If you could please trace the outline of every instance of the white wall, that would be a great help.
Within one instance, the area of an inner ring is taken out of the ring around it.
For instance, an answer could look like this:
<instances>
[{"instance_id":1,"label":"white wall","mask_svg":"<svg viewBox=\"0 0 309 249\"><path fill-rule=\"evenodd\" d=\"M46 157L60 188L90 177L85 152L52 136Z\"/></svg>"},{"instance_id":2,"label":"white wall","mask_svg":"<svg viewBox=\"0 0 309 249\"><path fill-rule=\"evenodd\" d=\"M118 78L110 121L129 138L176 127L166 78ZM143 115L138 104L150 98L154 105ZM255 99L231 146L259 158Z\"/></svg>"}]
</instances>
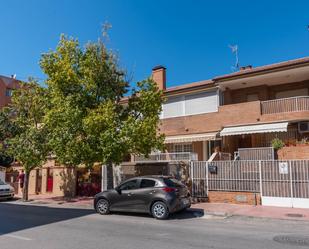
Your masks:
<instances>
[{"instance_id":1,"label":"white wall","mask_svg":"<svg viewBox=\"0 0 309 249\"><path fill-rule=\"evenodd\" d=\"M163 108L163 112L160 118L167 118L183 116L194 115L205 113L218 112L219 99L218 90L213 91L207 91L196 93L178 96L174 96L168 97L167 101L163 105L162 110Z\"/></svg>"}]
</instances>

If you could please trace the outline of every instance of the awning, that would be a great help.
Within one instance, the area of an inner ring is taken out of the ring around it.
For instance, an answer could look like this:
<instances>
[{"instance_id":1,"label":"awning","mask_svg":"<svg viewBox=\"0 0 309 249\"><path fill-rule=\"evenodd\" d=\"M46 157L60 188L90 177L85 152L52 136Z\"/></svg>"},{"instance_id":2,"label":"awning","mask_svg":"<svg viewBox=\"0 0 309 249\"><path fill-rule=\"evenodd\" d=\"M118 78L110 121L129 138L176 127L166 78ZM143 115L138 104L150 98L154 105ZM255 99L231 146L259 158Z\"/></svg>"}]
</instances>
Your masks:
<instances>
[{"instance_id":1,"label":"awning","mask_svg":"<svg viewBox=\"0 0 309 249\"><path fill-rule=\"evenodd\" d=\"M165 138L165 142L166 144L173 143L178 143L191 142L202 141L215 140L216 138L217 132L213 132L215 133L208 133L196 134L184 135L172 136L168 136Z\"/></svg>"},{"instance_id":2,"label":"awning","mask_svg":"<svg viewBox=\"0 0 309 249\"><path fill-rule=\"evenodd\" d=\"M228 127L224 128L220 133L220 136L225 136L238 135L247 134L262 133L281 132L287 132L288 122L284 122L280 123L261 124L255 125L248 125L244 126Z\"/></svg>"}]
</instances>

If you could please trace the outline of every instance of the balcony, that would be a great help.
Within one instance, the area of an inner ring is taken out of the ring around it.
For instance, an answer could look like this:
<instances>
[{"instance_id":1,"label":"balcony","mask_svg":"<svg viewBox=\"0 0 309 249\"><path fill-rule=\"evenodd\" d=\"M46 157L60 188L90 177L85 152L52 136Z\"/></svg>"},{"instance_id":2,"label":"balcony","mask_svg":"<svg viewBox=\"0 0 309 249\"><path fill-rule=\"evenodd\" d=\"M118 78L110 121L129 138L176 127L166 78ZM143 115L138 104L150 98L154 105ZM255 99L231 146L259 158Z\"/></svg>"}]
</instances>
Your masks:
<instances>
[{"instance_id":1,"label":"balcony","mask_svg":"<svg viewBox=\"0 0 309 249\"><path fill-rule=\"evenodd\" d=\"M147 158L144 156L143 155L139 156L134 156L134 161L137 162L152 162L150 161L161 162L180 161L191 161L196 160L198 159L198 155L197 153L187 152L183 152L179 153L154 153L150 154Z\"/></svg>"},{"instance_id":2,"label":"balcony","mask_svg":"<svg viewBox=\"0 0 309 249\"><path fill-rule=\"evenodd\" d=\"M298 96L300 97L295 97L279 99L272 100L266 101L261 101L261 113L262 115L269 114L283 113L296 112L309 111L309 96Z\"/></svg>"}]
</instances>

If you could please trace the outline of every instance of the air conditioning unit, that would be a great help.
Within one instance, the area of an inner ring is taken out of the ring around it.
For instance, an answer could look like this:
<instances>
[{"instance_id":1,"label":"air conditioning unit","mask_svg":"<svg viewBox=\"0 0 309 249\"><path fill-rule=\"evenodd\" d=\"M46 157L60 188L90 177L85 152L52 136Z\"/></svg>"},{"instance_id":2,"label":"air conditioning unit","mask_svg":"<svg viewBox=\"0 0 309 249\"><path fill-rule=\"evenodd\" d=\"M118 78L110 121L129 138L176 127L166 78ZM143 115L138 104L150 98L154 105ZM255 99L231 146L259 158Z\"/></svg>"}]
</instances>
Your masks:
<instances>
[{"instance_id":1,"label":"air conditioning unit","mask_svg":"<svg viewBox=\"0 0 309 249\"><path fill-rule=\"evenodd\" d=\"M305 122L299 122L298 125L298 129L299 133L304 133L309 132L309 121Z\"/></svg>"}]
</instances>

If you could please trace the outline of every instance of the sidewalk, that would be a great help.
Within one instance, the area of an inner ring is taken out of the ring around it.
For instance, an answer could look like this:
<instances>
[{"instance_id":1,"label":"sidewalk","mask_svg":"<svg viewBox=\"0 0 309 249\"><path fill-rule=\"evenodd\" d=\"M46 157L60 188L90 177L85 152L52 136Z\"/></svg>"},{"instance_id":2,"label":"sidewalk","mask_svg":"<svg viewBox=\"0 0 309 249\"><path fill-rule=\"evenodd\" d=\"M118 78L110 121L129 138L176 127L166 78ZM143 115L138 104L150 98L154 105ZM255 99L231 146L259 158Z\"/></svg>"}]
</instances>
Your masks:
<instances>
[{"instance_id":1,"label":"sidewalk","mask_svg":"<svg viewBox=\"0 0 309 249\"><path fill-rule=\"evenodd\" d=\"M260 218L283 219L296 220L309 221L309 209L290 208L278 207L260 206L243 205L220 203L198 203L192 205L191 209L199 209L203 210L205 215L226 216L240 216ZM93 208L93 197L80 197L68 198L56 196L48 195L41 196L39 195L30 195L28 204L33 205L45 205L57 207L89 208ZM20 200L16 201L21 204L24 203Z\"/></svg>"},{"instance_id":2,"label":"sidewalk","mask_svg":"<svg viewBox=\"0 0 309 249\"><path fill-rule=\"evenodd\" d=\"M203 209L205 214L219 215L224 216L243 216L260 218L283 219L296 220L309 221L309 209L291 208L277 207L263 206L239 205L235 204L213 203L199 203L191 206L194 208Z\"/></svg>"}]
</instances>

